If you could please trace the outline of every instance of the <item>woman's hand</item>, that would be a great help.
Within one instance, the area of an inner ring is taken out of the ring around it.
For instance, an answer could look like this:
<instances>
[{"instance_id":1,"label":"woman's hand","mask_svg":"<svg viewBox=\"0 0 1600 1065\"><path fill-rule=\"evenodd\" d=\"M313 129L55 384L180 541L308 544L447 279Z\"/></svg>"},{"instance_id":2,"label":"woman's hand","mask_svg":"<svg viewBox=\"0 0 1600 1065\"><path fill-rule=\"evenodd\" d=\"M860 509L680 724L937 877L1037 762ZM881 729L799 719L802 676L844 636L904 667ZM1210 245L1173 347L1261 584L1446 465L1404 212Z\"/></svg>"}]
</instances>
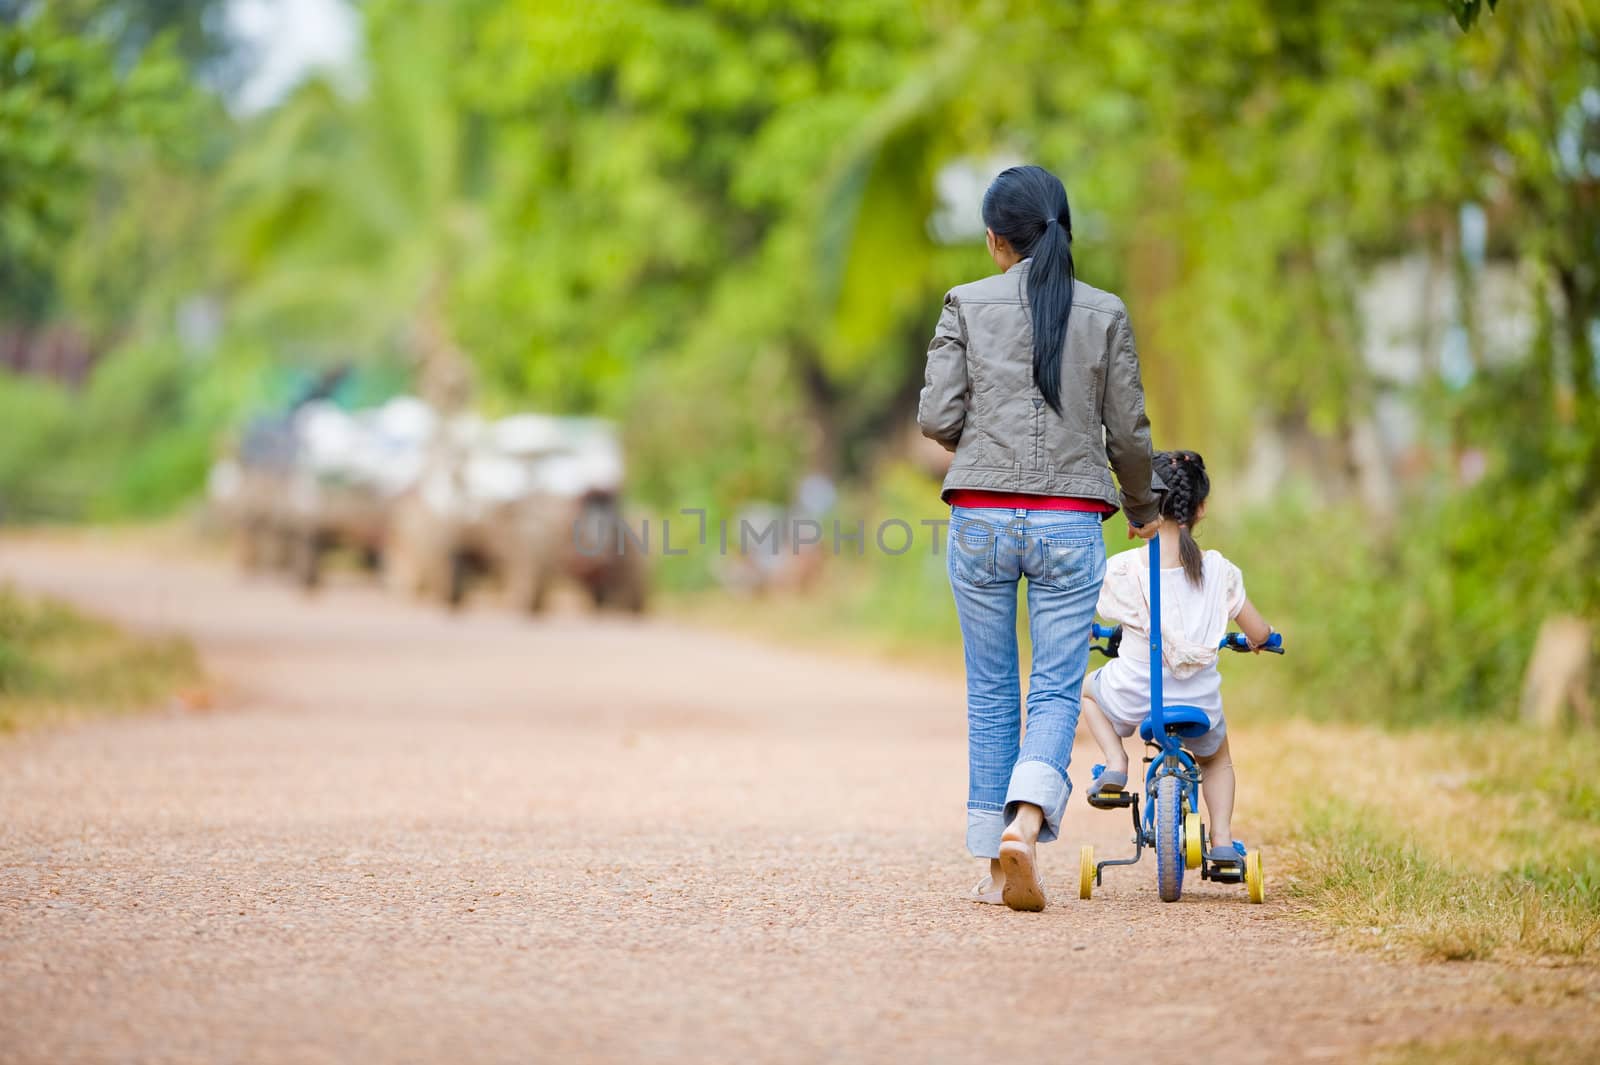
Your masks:
<instances>
[{"instance_id":1,"label":"woman's hand","mask_svg":"<svg viewBox=\"0 0 1600 1065\"><path fill-rule=\"evenodd\" d=\"M1148 541L1158 533L1158 523L1153 521L1140 525L1136 525L1130 521L1128 525L1128 539L1138 539Z\"/></svg>"}]
</instances>

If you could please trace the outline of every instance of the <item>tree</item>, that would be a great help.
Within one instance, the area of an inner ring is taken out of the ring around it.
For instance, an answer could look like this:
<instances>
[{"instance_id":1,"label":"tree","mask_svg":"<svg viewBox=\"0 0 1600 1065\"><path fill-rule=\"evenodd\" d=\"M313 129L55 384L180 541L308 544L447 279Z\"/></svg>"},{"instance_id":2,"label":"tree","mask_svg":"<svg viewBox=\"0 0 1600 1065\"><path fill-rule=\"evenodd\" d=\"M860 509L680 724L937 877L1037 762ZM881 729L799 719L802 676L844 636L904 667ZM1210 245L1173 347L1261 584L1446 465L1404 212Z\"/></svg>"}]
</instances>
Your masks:
<instances>
[{"instance_id":1,"label":"tree","mask_svg":"<svg viewBox=\"0 0 1600 1065\"><path fill-rule=\"evenodd\" d=\"M286 356L303 361L372 360L397 351L415 360L423 393L444 408L459 408L467 399L469 368L456 346L449 306L454 278L481 237L469 188L475 148L469 119L450 90L459 63L463 30L473 17L472 6L387 4L368 5L368 83L359 98L346 98L325 82L310 82L264 119L229 162L220 180L218 265L234 288L235 329L272 338Z\"/></svg>"},{"instance_id":2,"label":"tree","mask_svg":"<svg viewBox=\"0 0 1600 1065\"><path fill-rule=\"evenodd\" d=\"M55 312L58 286L54 268L58 248L83 225L92 207L90 194L98 184L153 147L164 151L176 141L196 108L182 68L167 48L152 46L130 65L118 68L114 42L101 36L71 34L49 10L15 13L0 22L0 318L34 324Z\"/></svg>"}]
</instances>

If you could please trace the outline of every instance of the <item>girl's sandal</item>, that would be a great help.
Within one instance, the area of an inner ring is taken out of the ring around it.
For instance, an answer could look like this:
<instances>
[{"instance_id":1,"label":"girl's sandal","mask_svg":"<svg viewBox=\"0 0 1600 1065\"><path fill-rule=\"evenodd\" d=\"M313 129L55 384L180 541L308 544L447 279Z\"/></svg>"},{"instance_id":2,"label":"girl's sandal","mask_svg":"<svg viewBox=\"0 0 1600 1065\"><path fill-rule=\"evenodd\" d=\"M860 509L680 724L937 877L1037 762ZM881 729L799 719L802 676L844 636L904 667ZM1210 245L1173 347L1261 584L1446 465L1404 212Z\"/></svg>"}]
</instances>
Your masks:
<instances>
[{"instance_id":1,"label":"girl's sandal","mask_svg":"<svg viewBox=\"0 0 1600 1065\"><path fill-rule=\"evenodd\" d=\"M1234 843L1215 846L1208 849L1205 856L1206 860L1213 863L1237 863L1242 865L1246 856L1246 851L1242 844L1235 841Z\"/></svg>"},{"instance_id":2,"label":"girl's sandal","mask_svg":"<svg viewBox=\"0 0 1600 1065\"><path fill-rule=\"evenodd\" d=\"M1120 793L1125 790L1128 780L1127 771L1109 771L1102 765L1094 765L1093 770L1093 781L1086 797L1091 800L1102 794L1111 794Z\"/></svg>"},{"instance_id":3,"label":"girl's sandal","mask_svg":"<svg viewBox=\"0 0 1600 1065\"><path fill-rule=\"evenodd\" d=\"M993 883L992 877L987 876L975 886L970 896L970 901L981 904L990 905L1004 905L1001 891L992 887Z\"/></svg>"}]
</instances>

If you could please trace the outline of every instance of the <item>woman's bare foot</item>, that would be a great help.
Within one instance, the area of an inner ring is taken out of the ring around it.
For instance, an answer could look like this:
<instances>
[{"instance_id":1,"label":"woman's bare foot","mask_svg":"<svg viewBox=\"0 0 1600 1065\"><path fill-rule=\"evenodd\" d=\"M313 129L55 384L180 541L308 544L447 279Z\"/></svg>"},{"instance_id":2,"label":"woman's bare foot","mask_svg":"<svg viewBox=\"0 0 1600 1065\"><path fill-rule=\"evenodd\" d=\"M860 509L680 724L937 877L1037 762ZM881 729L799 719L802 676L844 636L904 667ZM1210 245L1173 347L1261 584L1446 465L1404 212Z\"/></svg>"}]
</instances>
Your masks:
<instances>
[{"instance_id":1,"label":"woman's bare foot","mask_svg":"<svg viewBox=\"0 0 1600 1065\"><path fill-rule=\"evenodd\" d=\"M998 862L1003 878L1000 886L1004 903L1013 910L1035 912L1042 910L1046 904L1045 894L1037 876L1036 857L1036 842L1043 823L1043 811L1038 805L1019 804L1016 816L1003 832Z\"/></svg>"}]
</instances>

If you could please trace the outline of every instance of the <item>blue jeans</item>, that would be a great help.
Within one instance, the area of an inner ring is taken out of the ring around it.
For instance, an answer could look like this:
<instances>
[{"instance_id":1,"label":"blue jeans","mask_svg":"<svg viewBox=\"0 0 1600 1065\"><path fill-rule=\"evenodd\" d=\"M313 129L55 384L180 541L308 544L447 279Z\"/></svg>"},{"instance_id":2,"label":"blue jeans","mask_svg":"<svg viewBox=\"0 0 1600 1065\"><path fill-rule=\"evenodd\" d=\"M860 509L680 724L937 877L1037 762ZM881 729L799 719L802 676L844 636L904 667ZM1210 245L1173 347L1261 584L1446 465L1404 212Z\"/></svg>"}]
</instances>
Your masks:
<instances>
[{"instance_id":1,"label":"blue jeans","mask_svg":"<svg viewBox=\"0 0 1600 1065\"><path fill-rule=\"evenodd\" d=\"M964 644L968 696L969 746L968 849L977 858L997 858L1002 832L1019 803L1032 803L1045 811L1040 843L1056 839L1071 787L1066 775L1080 711L1080 694L1089 654L1089 631L1106 565L1100 515L1084 512L954 507L951 515L948 567ZM1017 611L1018 581L1028 577L1028 618L1033 651L1026 709L1027 735L1022 735Z\"/></svg>"}]
</instances>

